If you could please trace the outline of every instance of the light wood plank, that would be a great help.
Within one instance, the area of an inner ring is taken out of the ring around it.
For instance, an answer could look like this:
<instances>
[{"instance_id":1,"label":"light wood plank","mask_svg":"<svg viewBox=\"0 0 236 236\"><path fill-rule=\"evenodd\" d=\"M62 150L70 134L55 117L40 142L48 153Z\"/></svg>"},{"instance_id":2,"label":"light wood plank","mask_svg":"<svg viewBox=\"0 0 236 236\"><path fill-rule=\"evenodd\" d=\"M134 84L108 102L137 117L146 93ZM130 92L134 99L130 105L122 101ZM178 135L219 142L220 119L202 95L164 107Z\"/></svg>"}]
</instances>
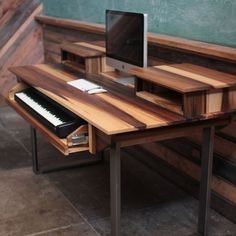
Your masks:
<instances>
[{"instance_id":1,"label":"light wood plank","mask_svg":"<svg viewBox=\"0 0 236 236\"><path fill-rule=\"evenodd\" d=\"M155 68L158 68L175 74L184 76L197 81L205 83L211 86L216 89L223 88L236 85L236 76L231 75L226 73L220 72L203 67L198 66L189 64L185 63L187 64L183 64L165 65L155 66Z\"/></svg>"},{"instance_id":2,"label":"light wood plank","mask_svg":"<svg viewBox=\"0 0 236 236\"><path fill-rule=\"evenodd\" d=\"M201 172L200 167L188 160L158 144L154 143L153 144L149 143L151 144L146 144L142 145L142 147L149 151L152 150L152 152L160 158L164 160L171 165L175 167L194 179L199 181ZM220 178L216 176L213 176L212 185L212 190L216 192L225 198L234 203L236 203L236 187L228 182L224 181Z\"/></svg>"},{"instance_id":3,"label":"light wood plank","mask_svg":"<svg viewBox=\"0 0 236 236\"><path fill-rule=\"evenodd\" d=\"M229 47L213 44L196 41L177 37L159 34L153 33L148 33L148 42L153 45L160 46L169 47L183 51L192 52L197 54L206 55L209 57L218 58L224 60L231 61L235 63L236 61L236 49ZM105 26L101 24L95 24L86 22L76 21L65 19L55 17L43 16L37 16L36 18L40 23L50 25L69 28L77 30L81 30L98 34L105 34Z\"/></svg>"},{"instance_id":4,"label":"light wood plank","mask_svg":"<svg viewBox=\"0 0 236 236\"><path fill-rule=\"evenodd\" d=\"M174 67L166 65L162 65L160 66L155 66L155 68L158 68L175 74L184 76L194 80L202 82L214 87L215 88L221 88L228 87L228 84L218 81L217 82L214 78L210 78L206 76L204 76L194 73L186 71L183 69L174 68Z\"/></svg>"},{"instance_id":5,"label":"light wood plank","mask_svg":"<svg viewBox=\"0 0 236 236\"><path fill-rule=\"evenodd\" d=\"M28 83L36 87L41 91L73 112L97 128L110 135L113 134L138 130L139 126L148 128L157 127L170 124L170 123L183 122L185 118L175 115L172 113L153 106L153 111L148 111L149 108L142 101L138 101L134 98L127 100L123 102L121 98L109 93L103 95L99 94L95 95L91 95L85 94L69 85L66 83L70 78L66 75L62 73L54 73L50 67L46 66L27 66L23 67L13 68L11 70L20 77L24 79ZM71 79L74 79L73 75Z\"/></svg>"},{"instance_id":6,"label":"light wood plank","mask_svg":"<svg viewBox=\"0 0 236 236\"><path fill-rule=\"evenodd\" d=\"M172 96L171 98L171 94L162 94L158 95L150 93L151 92L143 91L138 91L140 92L136 92L136 94L137 96L149 101L162 107L177 113L181 115L183 115L182 102L175 99L174 100Z\"/></svg>"},{"instance_id":7,"label":"light wood plank","mask_svg":"<svg viewBox=\"0 0 236 236\"><path fill-rule=\"evenodd\" d=\"M175 74L167 71L162 70L158 68L151 67L147 68L140 68L136 67L129 70L129 73L137 76L145 80L149 81L167 88L181 93L194 92L198 91L207 90L211 88L212 87L204 83L197 81L191 80L187 77L180 75Z\"/></svg>"}]
</instances>

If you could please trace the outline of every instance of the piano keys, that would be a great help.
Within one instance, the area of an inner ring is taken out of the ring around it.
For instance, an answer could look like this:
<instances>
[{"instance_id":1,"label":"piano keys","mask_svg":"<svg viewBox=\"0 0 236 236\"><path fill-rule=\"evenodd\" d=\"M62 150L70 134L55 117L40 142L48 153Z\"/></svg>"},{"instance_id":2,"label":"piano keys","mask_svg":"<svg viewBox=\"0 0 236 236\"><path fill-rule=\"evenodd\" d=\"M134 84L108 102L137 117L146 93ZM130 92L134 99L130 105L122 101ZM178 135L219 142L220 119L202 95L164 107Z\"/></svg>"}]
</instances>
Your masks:
<instances>
[{"instance_id":1,"label":"piano keys","mask_svg":"<svg viewBox=\"0 0 236 236\"><path fill-rule=\"evenodd\" d=\"M65 138L76 129L87 122L85 121L61 105L37 90L32 87L29 87L20 92L15 93L14 97L16 102L17 102L35 118L45 126L57 136L60 138Z\"/></svg>"}]
</instances>

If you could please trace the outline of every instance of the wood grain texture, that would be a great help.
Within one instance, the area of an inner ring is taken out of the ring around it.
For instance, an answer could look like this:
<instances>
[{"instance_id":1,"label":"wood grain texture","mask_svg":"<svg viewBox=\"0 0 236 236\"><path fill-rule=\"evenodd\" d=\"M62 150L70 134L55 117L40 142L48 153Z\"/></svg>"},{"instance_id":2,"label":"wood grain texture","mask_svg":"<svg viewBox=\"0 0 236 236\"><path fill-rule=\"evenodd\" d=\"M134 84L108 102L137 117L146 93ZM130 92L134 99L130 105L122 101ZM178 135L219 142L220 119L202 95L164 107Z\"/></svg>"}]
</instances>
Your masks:
<instances>
[{"instance_id":1,"label":"wood grain texture","mask_svg":"<svg viewBox=\"0 0 236 236\"><path fill-rule=\"evenodd\" d=\"M194 73L192 65L196 66L205 67L204 71L198 70L198 75L207 76L212 77L211 70L214 71L214 78L216 78L215 71L229 74L236 75L235 62L235 52L230 48L209 44L203 44L199 42L188 40L184 42L181 38L175 46L176 38L168 37L161 39L161 34L158 41L156 35L149 34L149 59L149 65L156 66L154 65L181 64L185 64L185 70ZM59 27L50 25L49 26L45 21L43 31L44 29L45 56L47 62L60 62L60 44L63 42L77 42L82 41L86 44L95 41L95 44L104 48L104 35L97 32L95 28L93 32L84 31L79 28L74 29L68 28L64 24ZM215 136L215 152L219 153L227 160L235 164L236 156L236 146L233 140L236 140L236 124L232 123L231 125L222 129L223 134L228 135L223 137ZM109 146L111 140L106 140L104 134L95 132L99 138L97 144L97 149L102 149ZM230 203L226 196L226 198L222 198L221 202L217 201L213 207L221 212L219 205L229 204L229 208L223 212L227 217L231 217L235 213L229 214L230 210ZM117 90L117 92L122 91L127 95L132 93L132 90L124 89L119 85L115 86L112 80L106 81L102 79L103 85L107 84L112 88ZM187 190L193 186L187 181L186 172L180 183L187 183L182 187ZM187 152L188 146L185 143L177 148L183 152ZM191 140L201 145L201 134L198 139L195 135ZM153 147L148 150L155 155L155 149L158 147ZM144 158L147 162L150 159L145 156ZM186 64L193 64L190 66L187 67ZM223 177L219 177L223 180L227 182ZM231 61L233 63L226 62L225 60ZM206 67L211 71L206 71ZM167 172L167 167L163 174ZM224 50L226 53L220 53ZM182 169L177 166L178 170ZM160 62L162 58L164 62ZM137 150L136 146L133 150ZM181 154L179 154L179 158L181 158ZM169 150L167 147L165 151ZM173 174L172 170L169 171ZM221 196L218 193L217 196Z\"/></svg>"},{"instance_id":2,"label":"wood grain texture","mask_svg":"<svg viewBox=\"0 0 236 236\"><path fill-rule=\"evenodd\" d=\"M195 180L191 177L187 175L177 168L172 165L168 163L162 158L152 153L151 149L145 150L139 146L134 147L136 148L129 147L131 148L126 148L126 152L131 156L135 156L135 160L139 161L141 165L142 164L154 171L158 173L186 191L188 193L193 196L197 199L199 199L199 185L200 187L199 181ZM223 197L217 193L213 191L211 197L212 195L211 202L211 207L224 216L229 219L236 223L236 217L235 213L236 209L236 205ZM167 152L169 149L165 146L164 152ZM175 154L178 155L178 152Z\"/></svg>"},{"instance_id":3,"label":"wood grain texture","mask_svg":"<svg viewBox=\"0 0 236 236\"><path fill-rule=\"evenodd\" d=\"M192 141L188 138L177 138L179 139L167 140L160 142L161 144L162 145L171 150L178 153L180 155L184 158L187 159L200 166L201 162L201 145L196 143ZM231 183L236 186L236 165L231 162L223 157L223 156L216 152L214 152L214 157L213 164L214 174ZM218 135L216 135L217 139Z\"/></svg>"},{"instance_id":4,"label":"wood grain texture","mask_svg":"<svg viewBox=\"0 0 236 236\"><path fill-rule=\"evenodd\" d=\"M159 94L159 96L155 94L145 91L138 91L140 92L136 92L136 94L137 96L142 98L153 103L158 105L162 107L177 113L181 115L183 115L182 102L180 102L176 99L172 99L174 98L170 96L172 94L165 94L161 96Z\"/></svg>"},{"instance_id":5,"label":"wood grain texture","mask_svg":"<svg viewBox=\"0 0 236 236\"><path fill-rule=\"evenodd\" d=\"M232 86L236 86L236 76L228 73L221 72L204 67L188 63L182 63L178 64L164 65L159 66L155 66L155 68L159 68L159 69L173 73L179 75L187 77L192 80L201 82L207 84L213 88L217 89L222 88L224 88Z\"/></svg>"},{"instance_id":6,"label":"wood grain texture","mask_svg":"<svg viewBox=\"0 0 236 236\"><path fill-rule=\"evenodd\" d=\"M173 113L151 105L146 107L146 103L131 97L122 97L109 92L105 94L90 95L82 92L66 83L67 81L80 78L64 70L63 72L49 65L38 65L36 66L29 66L12 68L11 71L21 78L27 83L37 88L71 110L76 114L87 121L94 126L109 135L119 133L133 131L140 129L157 127L172 124L184 122L184 118Z\"/></svg>"},{"instance_id":7,"label":"wood grain texture","mask_svg":"<svg viewBox=\"0 0 236 236\"><path fill-rule=\"evenodd\" d=\"M158 156L176 168L177 168L187 175L192 177L194 179L199 181L200 177L200 167L189 160L184 158L180 155L159 144L153 144L146 144L141 146L146 150L150 150ZM236 203L236 188L233 184L223 181L222 180L222 179L217 176L213 176L212 185L212 190L216 192L226 199L230 200L231 202Z\"/></svg>"},{"instance_id":8,"label":"wood grain texture","mask_svg":"<svg viewBox=\"0 0 236 236\"><path fill-rule=\"evenodd\" d=\"M155 45L159 45L176 49L181 50L192 52L198 54L204 55L210 57L216 57L225 60L236 62L236 49L229 47L207 43L191 40L181 38L172 36L158 34L152 33L148 33L148 40L149 44ZM43 16L38 16L37 19L40 23L59 27L63 27L91 32L97 34L105 34L105 29L104 25L85 22L82 22L65 19L53 17Z\"/></svg>"},{"instance_id":9,"label":"wood grain texture","mask_svg":"<svg viewBox=\"0 0 236 236\"><path fill-rule=\"evenodd\" d=\"M174 73L162 70L162 69L150 67L148 68L140 68L136 67L129 70L129 73L154 83L181 93L194 92L198 91L207 90L211 88L210 86L204 83L198 81L192 80L185 76L174 74Z\"/></svg>"},{"instance_id":10,"label":"wood grain texture","mask_svg":"<svg viewBox=\"0 0 236 236\"><path fill-rule=\"evenodd\" d=\"M236 84L236 76L234 75L187 63L176 64L160 65L143 69L144 68L132 68L130 72L138 77L136 84L137 95L154 103L164 107L166 102L166 108L181 114L188 118L216 112L223 112L236 109L236 92L235 88ZM178 101L177 97L173 97L173 102L171 103L163 97L164 92L160 90L164 87L170 90L165 92L167 95L176 92L183 93L183 102L180 98L180 104L176 103ZM148 96L147 92L151 93Z\"/></svg>"},{"instance_id":11,"label":"wood grain texture","mask_svg":"<svg viewBox=\"0 0 236 236\"><path fill-rule=\"evenodd\" d=\"M105 29L103 25L94 23L83 22L74 20L58 18L56 17L45 16L41 15L36 17L37 21L38 21L43 24L51 25L59 27L67 28L76 30L80 30L88 32L103 34L105 33Z\"/></svg>"},{"instance_id":12,"label":"wood grain texture","mask_svg":"<svg viewBox=\"0 0 236 236\"><path fill-rule=\"evenodd\" d=\"M19 114L30 124L34 127L46 137L49 142L65 155L69 155L71 153L85 151L89 150L88 144L87 142L83 144L77 145L75 146L70 144L70 134L68 137L69 139L64 138L63 140L59 138L45 127L42 123L35 118L27 111L14 100L14 94L28 87L29 86L23 83L17 83L9 92L9 96L7 97L7 101L10 106ZM78 128L79 129L75 131L79 134L80 133L84 133L87 131L81 130Z\"/></svg>"},{"instance_id":13,"label":"wood grain texture","mask_svg":"<svg viewBox=\"0 0 236 236\"><path fill-rule=\"evenodd\" d=\"M86 47L79 44L67 43L66 45L65 43L61 45L61 49L64 51L72 53L76 55L78 55L83 58L87 58L98 57L104 56L106 55L102 52L98 50L91 48Z\"/></svg>"},{"instance_id":14,"label":"wood grain texture","mask_svg":"<svg viewBox=\"0 0 236 236\"><path fill-rule=\"evenodd\" d=\"M49 131L48 130L48 129L34 118L26 111L21 107L13 100L7 99L7 101L12 108L19 114L28 122L47 138L49 142L65 155L69 155L71 153L83 151L85 151L89 149L87 145L80 147L68 147L66 139L60 139L55 135Z\"/></svg>"},{"instance_id":15,"label":"wood grain texture","mask_svg":"<svg viewBox=\"0 0 236 236\"><path fill-rule=\"evenodd\" d=\"M15 76L7 70L11 66L15 66L29 64L39 63L43 61L43 55L42 32L41 27L35 22L34 17L42 12L42 5L41 0L9 0L1 3L2 14L0 20L0 65L1 69L0 74L0 94L5 96L10 88L16 83Z\"/></svg>"}]
</instances>

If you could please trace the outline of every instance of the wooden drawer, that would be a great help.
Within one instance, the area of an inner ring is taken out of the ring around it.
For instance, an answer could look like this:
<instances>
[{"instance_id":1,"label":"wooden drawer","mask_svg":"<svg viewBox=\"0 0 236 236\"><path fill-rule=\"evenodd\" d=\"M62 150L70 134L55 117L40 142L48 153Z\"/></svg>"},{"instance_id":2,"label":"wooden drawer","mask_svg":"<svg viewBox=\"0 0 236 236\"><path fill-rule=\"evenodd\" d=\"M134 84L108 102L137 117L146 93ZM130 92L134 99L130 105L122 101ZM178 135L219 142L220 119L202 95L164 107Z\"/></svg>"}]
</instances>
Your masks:
<instances>
[{"instance_id":1,"label":"wooden drawer","mask_svg":"<svg viewBox=\"0 0 236 236\"><path fill-rule=\"evenodd\" d=\"M48 139L49 142L65 155L69 155L71 153L75 153L84 151L88 151L93 154L96 154L94 128L89 124L82 125L75 130L69 135L65 139L61 139L58 137L36 119L29 113L20 106L14 99L14 94L28 87L29 86L23 83L19 83L13 87L9 92L9 96L8 96L7 100L10 106L20 115L31 125L35 128L44 136Z\"/></svg>"}]
</instances>

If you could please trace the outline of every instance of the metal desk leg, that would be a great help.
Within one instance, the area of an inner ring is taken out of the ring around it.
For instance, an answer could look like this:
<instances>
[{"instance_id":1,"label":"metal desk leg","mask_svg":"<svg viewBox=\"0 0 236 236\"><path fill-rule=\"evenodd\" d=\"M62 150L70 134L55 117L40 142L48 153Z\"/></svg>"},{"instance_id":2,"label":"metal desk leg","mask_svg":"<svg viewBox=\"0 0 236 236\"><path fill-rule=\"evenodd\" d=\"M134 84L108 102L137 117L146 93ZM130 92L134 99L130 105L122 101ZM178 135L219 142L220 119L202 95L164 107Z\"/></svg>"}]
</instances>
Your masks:
<instances>
[{"instance_id":1,"label":"metal desk leg","mask_svg":"<svg viewBox=\"0 0 236 236\"><path fill-rule=\"evenodd\" d=\"M37 174L39 173L38 157L37 148L37 139L36 130L35 128L31 126L31 139L32 155L32 162L33 172Z\"/></svg>"},{"instance_id":2,"label":"metal desk leg","mask_svg":"<svg viewBox=\"0 0 236 236\"><path fill-rule=\"evenodd\" d=\"M201 173L200 192L199 205L198 226L198 233L204 236L206 236L208 232L208 226L211 197L211 185L212 173L213 155L214 135L214 131L215 131L214 127L208 127L203 129L203 135L202 153L201 162Z\"/></svg>"},{"instance_id":3,"label":"metal desk leg","mask_svg":"<svg viewBox=\"0 0 236 236\"><path fill-rule=\"evenodd\" d=\"M111 235L114 236L119 236L120 234L120 221L121 201L120 197L121 193L120 188L120 160L120 146L117 144L115 144L111 146L110 153L110 183L111 203Z\"/></svg>"}]
</instances>

